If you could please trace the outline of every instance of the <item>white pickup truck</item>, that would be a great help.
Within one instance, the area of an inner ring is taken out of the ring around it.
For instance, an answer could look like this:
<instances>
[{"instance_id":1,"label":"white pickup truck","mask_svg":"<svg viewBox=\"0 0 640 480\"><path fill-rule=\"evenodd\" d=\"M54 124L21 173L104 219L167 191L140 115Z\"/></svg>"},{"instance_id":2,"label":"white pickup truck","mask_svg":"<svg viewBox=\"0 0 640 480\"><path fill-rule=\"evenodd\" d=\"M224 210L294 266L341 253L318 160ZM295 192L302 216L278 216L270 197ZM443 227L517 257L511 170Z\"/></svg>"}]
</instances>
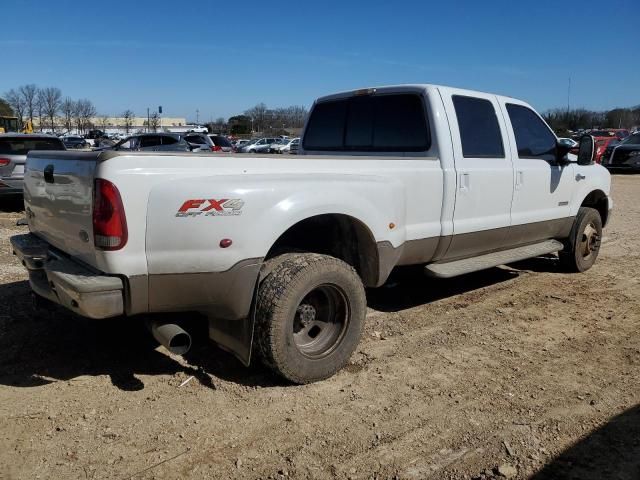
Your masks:
<instances>
[{"instance_id":1,"label":"white pickup truck","mask_svg":"<svg viewBox=\"0 0 640 480\"><path fill-rule=\"evenodd\" d=\"M191 338L180 326L162 323L156 312L193 312L208 316L210 338L248 364L252 351L279 374L294 382L305 383L327 378L345 365L360 339L366 312L365 287L381 287L395 266L423 264L427 276L449 277L558 251L562 265L578 273L591 267L598 255L602 231L612 209L609 172L593 162L593 140L585 137L578 157L567 157L570 146L560 142L540 116L523 101L497 95L432 85L406 85L350 91L320 98L313 105L296 156L281 156L106 152L31 152L26 163L24 194L29 233L12 237L12 249L28 270L32 289L38 295L91 319L146 314L155 337L175 353L188 350Z\"/></svg>"}]
</instances>

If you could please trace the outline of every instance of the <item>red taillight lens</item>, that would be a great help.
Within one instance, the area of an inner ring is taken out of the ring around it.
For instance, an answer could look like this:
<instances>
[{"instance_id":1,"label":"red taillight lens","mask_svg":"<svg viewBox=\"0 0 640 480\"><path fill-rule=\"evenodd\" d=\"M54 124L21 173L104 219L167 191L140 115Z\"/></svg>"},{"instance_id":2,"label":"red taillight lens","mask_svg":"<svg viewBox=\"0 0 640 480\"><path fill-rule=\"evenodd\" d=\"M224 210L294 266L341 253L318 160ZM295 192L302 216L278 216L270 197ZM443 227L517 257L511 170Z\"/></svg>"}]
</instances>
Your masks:
<instances>
[{"instance_id":1,"label":"red taillight lens","mask_svg":"<svg viewBox=\"0 0 640 480\"><path fill-rule=\"evenodd\" d=\"M7 166L10 162L11 164L11 160L7 158L0 158L0 167L5 166Z\"/></svg>"},{"instance_id":2,"label":"red taillight lens","mask_svg":"<svg viewBox=\"0 0 640 480\"><path fill-rule=\"evenodd\" d=\"M94 244L96 248L103 250L119 250L126 244L128 235L125 214L123 204L117 187L112 183L103 179L96 179L95 183L93 209L93 222Z\"/></svg>"},{"instance_id":3,"label":"red taillight lens","mask_svg":"<svg viewBox=\"0 0 640 480\"><path fill-rule=\"evenodd\" d=\"M212 146L211 149L213 151L221 151L222 149L222 147L220 146Z\"/></svg>"}]
</instances>

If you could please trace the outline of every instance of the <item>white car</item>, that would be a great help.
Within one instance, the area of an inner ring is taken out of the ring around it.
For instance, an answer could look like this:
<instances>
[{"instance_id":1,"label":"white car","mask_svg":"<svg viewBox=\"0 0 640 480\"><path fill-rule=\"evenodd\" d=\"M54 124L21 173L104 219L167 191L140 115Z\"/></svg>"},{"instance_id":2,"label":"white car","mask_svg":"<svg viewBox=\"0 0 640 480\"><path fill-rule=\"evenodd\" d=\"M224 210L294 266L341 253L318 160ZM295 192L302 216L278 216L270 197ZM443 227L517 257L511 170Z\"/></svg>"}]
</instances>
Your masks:
<instances>
[{"instance_id":1,"label":"white car","mask_svg":"<svg viewBox=\"0 0 640 480\"><path fill-rule=\"evenodd\" d=\"M141 316L150 320L152 335L169 350L183 354L190 346L190 335L178 325L164 323L162 312L196 312L209 318L209 337L248 364L254 351L267 366L292 382L305 383L327 378L347 364L361 337L366 313L365 287L383 286L395 266L421 265L428 276L446 278L558 251L560 265L568 271L583 272L595 263L611 208L609 172L594 162L594 139L583 137L577 159L567 157L569 146L558 139L539 114L524 101L492 94L433 85L404 85L343 92L317 99L308 116L296 158L148 152L29 152L24 177L24 199L30 233L11 237L12 249L28 270L31 287L37 295L87 317Z\"/></svg>"}]
</instances>

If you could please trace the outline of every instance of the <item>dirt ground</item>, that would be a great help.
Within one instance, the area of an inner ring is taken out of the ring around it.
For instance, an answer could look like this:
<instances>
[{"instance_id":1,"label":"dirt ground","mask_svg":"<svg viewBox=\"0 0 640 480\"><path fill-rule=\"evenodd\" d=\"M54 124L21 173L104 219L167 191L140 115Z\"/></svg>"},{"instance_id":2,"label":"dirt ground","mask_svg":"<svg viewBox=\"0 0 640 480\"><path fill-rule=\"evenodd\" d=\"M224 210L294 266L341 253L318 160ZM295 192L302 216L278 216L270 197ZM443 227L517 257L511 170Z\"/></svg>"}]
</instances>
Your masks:
<instances>
[{"instance_id":1,"label":"dirt ground","mask_svg":"<svg viewBox=\"0 0 640 480\"><path fill-rule=\"evenodd\" d=\"M445 281L428 280L415 270L400 271L385 287L368 292L370 310L364 339L349 366L330 380L307 386L286 385L257 364L248 369L207 342L205 326L195 321L191 328L200 338L187 358L174 357L156 345L136 319L92 321L75 318L62 310L33 313L25 272L9 251L8 236L25 230L13 224L21 216L19 203L2 205L0 215L0 478L162 479L185 478L322 478L382 479L513 478L640 479L640 176L615 176L613 181L614 215L606 231L599 261L587 274L561 274L554 258L541 258Z\"/></svg>"}]
</instances>

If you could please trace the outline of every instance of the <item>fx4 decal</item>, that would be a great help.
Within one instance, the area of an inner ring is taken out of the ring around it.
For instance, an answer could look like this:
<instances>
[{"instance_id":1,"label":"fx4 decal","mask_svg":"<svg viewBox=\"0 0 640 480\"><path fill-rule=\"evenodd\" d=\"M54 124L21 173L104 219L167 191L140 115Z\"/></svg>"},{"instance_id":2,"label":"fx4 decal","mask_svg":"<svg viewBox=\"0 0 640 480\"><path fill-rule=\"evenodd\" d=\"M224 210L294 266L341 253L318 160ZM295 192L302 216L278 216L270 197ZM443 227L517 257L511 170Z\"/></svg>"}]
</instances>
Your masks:
<instances>
[{"instance_id":1,"label":"fx4 decal","mask_svg":"<svg viewBox=\"0 0 640 480\"><path fill-rule=\"evenodd\" d=\"M184 202L175 215L177 217L194 217L202 215L207 216L236 216L242 214L242 208L244 205L244 201L240 199L191 199Z\"/></svg>"}]
</instances>

